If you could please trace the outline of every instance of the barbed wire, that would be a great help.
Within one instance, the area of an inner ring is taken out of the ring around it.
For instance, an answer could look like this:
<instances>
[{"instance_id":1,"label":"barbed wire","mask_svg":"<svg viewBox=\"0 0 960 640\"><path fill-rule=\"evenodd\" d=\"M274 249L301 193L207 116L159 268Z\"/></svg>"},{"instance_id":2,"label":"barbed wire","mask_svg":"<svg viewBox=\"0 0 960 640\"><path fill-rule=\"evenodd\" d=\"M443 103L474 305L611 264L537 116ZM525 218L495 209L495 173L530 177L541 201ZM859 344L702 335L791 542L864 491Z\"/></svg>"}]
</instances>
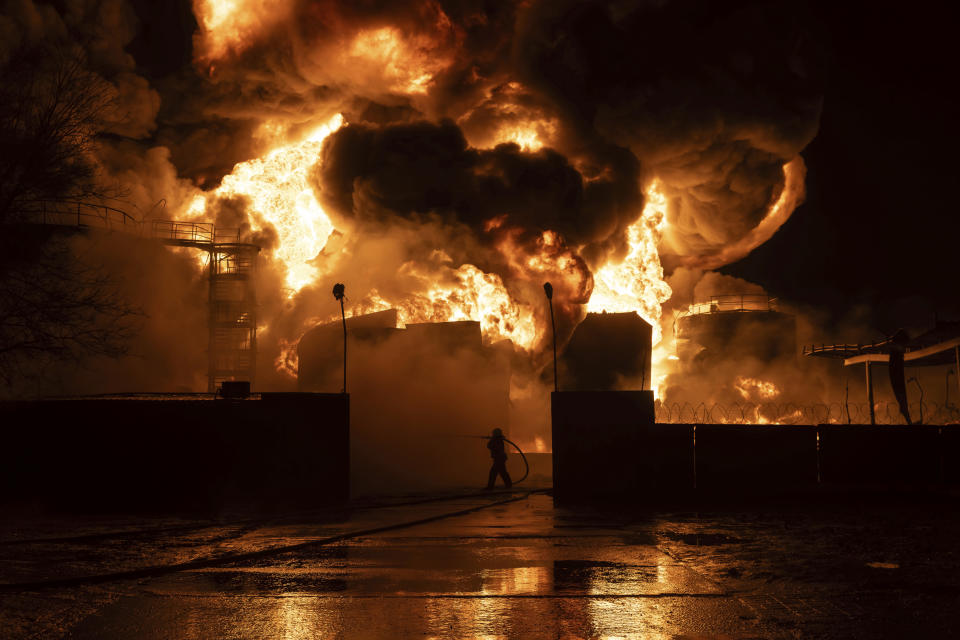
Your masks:
<instances>
[{"instance_id":1,"label":"barbed wire","mask_svg":"<svg viewBox=\"0 0 960 640\"><path fill-rule=\"evenodd\" d=\"M812 404L778 403L695 404L691 403L674 403L657 401L655 409L657 423L710 424L841 424L870 424L869 404L865 403L816 403ZM960 409L955 404L924 403L910 403L909 408L911 421L934 425L960 423ZM881 402L874 405L875 423L888 425L907 424L896 402Z\"/></svg>"}]
</instances>

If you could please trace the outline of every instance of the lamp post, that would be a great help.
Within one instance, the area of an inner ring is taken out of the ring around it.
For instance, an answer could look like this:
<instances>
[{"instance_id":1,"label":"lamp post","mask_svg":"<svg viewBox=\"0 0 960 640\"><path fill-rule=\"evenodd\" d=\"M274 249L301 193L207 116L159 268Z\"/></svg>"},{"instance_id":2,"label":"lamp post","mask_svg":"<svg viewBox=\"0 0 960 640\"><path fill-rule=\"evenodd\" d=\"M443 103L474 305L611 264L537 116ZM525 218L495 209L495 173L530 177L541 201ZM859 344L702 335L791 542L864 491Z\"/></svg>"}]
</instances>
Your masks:
<instances>
[{"instance_id":1,"label":"lamp post","mask_svg":"<svg viewBox=\"0 0 960 640\"><path fill-rule=\"evenodd\" d=\"M347 334L345 320L344 302L345 294L345 285L341 283L336 283L333 288L333 295L335 299L339 301L341 309L341 313L343 332L343 385L341 393L346 393L347 367Z\"/></svg>"},{"instance_id":2,"label":"lamp post","mask_svg":"<svg viewBox=\"0 0 960 640\"><path fill-rule=\"evenodd\" d=\"M550 282L546 282L543 286L548 301L550 313L552 331L553 345L553 363L554 375L555 391L559 393L559 386L557 370L556 330L553 310L552 306L553 288Z\"/></svg>"}]
</instances>

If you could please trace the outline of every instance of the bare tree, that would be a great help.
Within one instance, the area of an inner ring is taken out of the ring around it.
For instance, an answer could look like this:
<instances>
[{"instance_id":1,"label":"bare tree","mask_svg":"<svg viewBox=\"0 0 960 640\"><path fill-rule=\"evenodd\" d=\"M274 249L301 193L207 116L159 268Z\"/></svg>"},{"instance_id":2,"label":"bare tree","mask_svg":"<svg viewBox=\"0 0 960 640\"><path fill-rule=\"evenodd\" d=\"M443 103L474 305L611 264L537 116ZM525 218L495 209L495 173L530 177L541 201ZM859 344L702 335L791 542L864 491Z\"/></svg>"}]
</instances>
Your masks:
<instances>
[{"instance_id":1,"label":"bare tree","mask_svg":"<svg viewBox=\"0 0 960 640\"><path fill-rule=\"evenodd\" d=\"M87 70L81 53L66 47L39 47L15 53L0 70L0 223L11 221L19 213L31 211L41 202L52 200L91 202L103 199L107 195L96 179L96 166L93 156L97 134L112 105L112 89L98 76Z\"/></svg>"},{"instance_id":2,"label":"bare tree","mask_svg":"<svg viewBox=\"0 0 960 640\"><path fill-rule=\"evenodd\" d=\"M2 270L0 277L0 365L0 380L11 390L17 381L50 378L48 367L56 363L78 363L90 355L119 356L125 353L127 341L137 330L142 315L117 293L113 275L101 267L93 266L73 253L67 238L55 232L53 237L39 229L36 233L48 236L34 242L25 242L24 234L5 239L0 245L3 251Z\"/></svg>"},{"instance_id":3,"label":"bare tree","mask_svg":"<svg viewBox=\"0 0 960 640\"><path fill-rule=\"evenodd\" d=\"M124 352L127 340L136 329L140 313L117 294L112 274L79 258L71 249L71 243L65 233L25 223L37 221L29 215L49 202L99 203L108 198L107 190L98 184L95 155L96 137L112 105L112 90L100 77L86 69L81 52L63 46L34 48L17 52L0 69L0 383L0 395L7 395L24 380L43 379L51 362L78 361L92 355L117 356Z\"/></svg>"}]
</instances>

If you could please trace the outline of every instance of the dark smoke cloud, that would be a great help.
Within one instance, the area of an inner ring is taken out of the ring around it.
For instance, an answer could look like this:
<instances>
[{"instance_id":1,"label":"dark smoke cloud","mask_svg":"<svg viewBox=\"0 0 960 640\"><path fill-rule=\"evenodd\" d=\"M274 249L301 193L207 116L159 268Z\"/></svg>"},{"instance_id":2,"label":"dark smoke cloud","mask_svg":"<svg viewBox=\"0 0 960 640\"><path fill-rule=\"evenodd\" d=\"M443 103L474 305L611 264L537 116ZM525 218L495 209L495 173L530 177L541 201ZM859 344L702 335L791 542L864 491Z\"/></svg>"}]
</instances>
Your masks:
<instances>
[{"instance_id":1,"label":"dark smoke cloud","mask_svg":"<svg viewBox=\"0 0 960 640\"><path fill-rule=\"evenodd\" d=\"M339 253L332 248L316 259L332 279L350 277L356 292L376 288L403 296L405 283L396 277L400 266L411 262L430 267L433 252L443 248L447 268L469 263L502 276L512 296L541 310L543 279L572 281L559 321L564 332L576 324L592 288L591 269L626 253L625 231L643 209L642 186L658 175L670 200L671 233L661 248L678 256L713 254L749 233L783 189L782 165L797 155L815 134L819 113L817 37L800 7L757 2L505 2L409 0L392 3L295 0L275 3L255 18L244 44L212 59L202 32L195 34L193 63L166 75L142 78L143 68L127 51L142 25L124 0L87 0L56 5L10 0L0 15L0 65L21 47L55 39L82 49L90 70L110 85L116 107L106 123L99 158L104 180L121 185L138 216L178 217L201 188L215 185L238 162L258 156L277 141L258 135L261 122L286 126L292 137L342 111L351 125L332 137L314 174L317 191L347 236ZM327 284L306 288L291 301L282 296L283 273L267 260L260 276L261 316L270 322L262 341L261 370L270 371L282 340L296 340L306 321L329 316ZM544 249L537 242L545 229L560 233L559 255L571 257L570 274L521 273L501 248L509 238L512 253L528 256ZM220 226L261 229L265 257L277 243L271 228L238 199L217 203L207 212ZM534 124L546 148L533 154L499 142L494 128ZM357 42L383 28L400 37L397 58L365 58L354 51ZM429 71L429 82L410 92L407 62Z\"/></svg>"},{"instance_id":2,"label":"dark smoke cloud","mask_svg":"<svg viewBox=\"0 0 960 640\"><path fill-rule=\"evenodd\" d=\"M429 218L471 230L475 239L466 253L456 254L457 243L426 245L408 252L410 259L425 260L435 249L442 248L457 266L468 263L502 276L516 298L542 307L542 280L554 280L558 286L563 336L583 317L576 305L586 303L592 290L592 276L582 255L590 256L590 249L619 241L624 227L635 218L641 201L636 175L638 168L634 157L625 150L605 174L589 181L560 154L550 149L525 154L514 143L480 151L468 146L461 130L449 120L436 125L425 122L381 127L349 126L330 136L316 170L317 192L338 228L349 228L364 236L373 228L394 228L401 219L421 224ZM512 251L535 257L543 252L541 234L548 230L560 232L563 245L571 247L569 273L536 281L527 269L512 267L511 257L497 247L509 234Z\"/></svg>"},{"instance_id":3,"label":"dark smoke cloud","mask_svg":"<svg viewBox=\"0 0 960 640\"><path fill-rule=\"evenodd\" d=\"M565 2L533 3L521 16L513 55L522 82L553 99L573 131L582 136L599 136L629 146L651 173L663 179L670 201L669 221L676 230L665 250L682 255L710 252L745 235L760 220L783 186L781 167L807 145L817 131L820 109L819 61L808 16L795 4L747 3L704 3L679 1L663 3L638 2L609 4Z\"/></svg>"},{"instance_id":4,"label":"dark smoke cloud","mask_svg":"<svg viewBox=\"0 0 960 640\"><path fill-rule=\"evenodd\" d=\"M436 125L425 122L376 128L351 125L332 135L325 147L322 161L318 165L318 192L333 216L362 224L383 221L395 216L408 217L432 213L448 216L478 230L495 217L506 216L505 224L535 231L552 230L560 232L569 243L577 246L605 240L618 226L606 220L635 215L642 198L635 178L639 166L629 153L625 153L619 166L611 167L608 176L589 182L560 154L548 148L536 153L522 153L516 144L503 144L487 151L469 148L461 130L449 120Z\"/></svg>"},{"instance_id":5,"label":"dark smoke cloud","mask_svg":"<svg viewBox=\"0 0 960 640\"><path fill-rule=\"evenodd\" d=\"M264 149L250 142L250 124L266 118L298 125L323 121L339 110L354 124L386 125L449 118L458 123L473 147L493 147L492 130L514 123L548 123L541 136L588 180L615 171L614 180L600 180L609 203L596 194L576 221L555 221L592 267L625 254L624 231L640 212L634 186L622 190L626 178L643 181L658 175L670 200L671 231L661 245L668 265L690 262L669 257L718 255L710 264L724 261L722 248L748 236L783 190L783 168L815 135L820 111L820 40L804 7L755 2L544 2L504 3L407 1L389 4L299 0L280 3L269 12L254 16L246 38L215 59L204 59L211 45L201 30L194 41L199 63L166 82L161 136L182 173L211 184L235 162L258 155ZM364 58L356 44L383 29L392 30L401 43L385 57ZM404 90L404 65L428 71L430 80L418 91ZM415 145L421 148L437 142L435 133L423 130L432 139ZM441 145L440 153L458 152Z\"/></svg>"}]
</instances>

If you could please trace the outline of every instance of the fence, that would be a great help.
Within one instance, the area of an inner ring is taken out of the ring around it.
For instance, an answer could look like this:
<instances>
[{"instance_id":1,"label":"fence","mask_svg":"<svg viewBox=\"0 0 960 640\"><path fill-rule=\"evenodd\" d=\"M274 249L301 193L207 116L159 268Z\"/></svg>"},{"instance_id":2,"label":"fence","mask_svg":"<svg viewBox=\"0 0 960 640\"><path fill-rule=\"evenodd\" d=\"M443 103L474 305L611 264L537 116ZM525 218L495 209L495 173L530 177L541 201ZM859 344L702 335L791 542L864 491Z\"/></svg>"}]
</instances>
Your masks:
<instances>
[{"instance_id":1,"label":"fence","mask_svg":"<svg viewBox=\"0 0 960 640\"><path fill-rule=\"evenodd\" d=\"M822 403L805 405L789 403L782 404L774 403L713 404L673 403L656 401L656 422L662 423L705 424L847 424L870 424L869 404L865 403ZM935 425L942 424L960 423L960 408L952 404L946 405L935 403L910 403L909 408L912 421ZM877 424L893 425L906 423L896 403L890 402L875 403L875 419Z\"/></svg>"}]
</instances>

